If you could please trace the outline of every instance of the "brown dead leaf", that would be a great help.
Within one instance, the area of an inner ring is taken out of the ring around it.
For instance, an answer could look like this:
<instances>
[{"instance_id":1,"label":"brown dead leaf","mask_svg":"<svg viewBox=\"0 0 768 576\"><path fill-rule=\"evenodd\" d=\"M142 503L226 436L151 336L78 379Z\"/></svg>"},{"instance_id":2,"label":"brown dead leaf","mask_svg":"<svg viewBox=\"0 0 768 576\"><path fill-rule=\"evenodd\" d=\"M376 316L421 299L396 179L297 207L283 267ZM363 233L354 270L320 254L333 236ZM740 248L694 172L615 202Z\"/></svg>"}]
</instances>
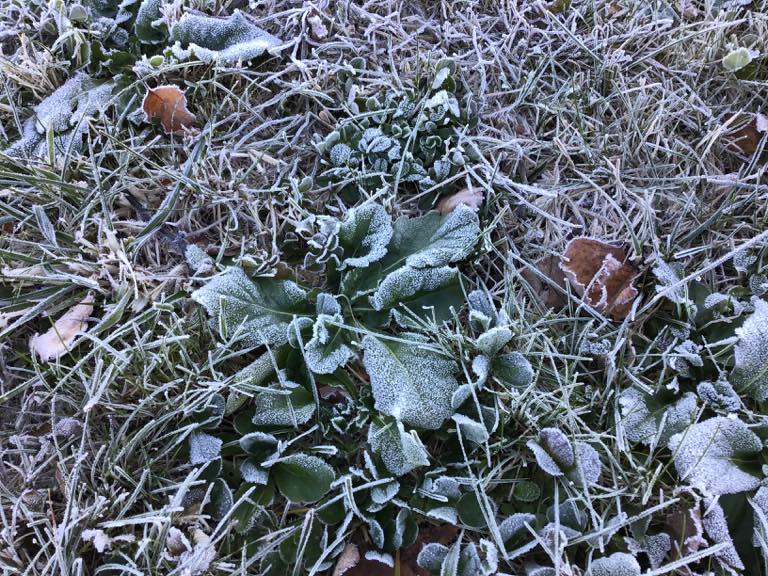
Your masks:
<instances>
[{"instance_id":1,"label":"brown dead leaf","mask_svg":"<svg viewBox=\"0 0 768 576\"><path fill-rule=\"evenodd\" d=\"M332 576L342 576L348 572L352 568L356 566L360 561L360 554L357 546L353 543L348 543L345 547L336 564Z\"/></svg>"},{"instance_id":2,"label":"brown dead leaf","mask_svg":"<svg viewBox=\"0 0 768 576\"><path fill-rule=\"evenodd\" d=\"M755 154L762 139L768 131L768 117L762 114L757 114L747 123L742 125L735 130L729 133L732 145L737 149L745 154L750 155ZM728 120L728 124L732 123L738 126L743 123L743 119L740 119L738 114L731 116Z\"/></svg>"},{"instance_id":3,"label":"brown dead leaf","mask_svg":"<svg viewBox=\"0 0 768 576\"><path fill-rule=\"evenodd\" d=\"M30 340L30 350L44 361L49 361L58 358L67 352L77 335L83 333L87 328L87 320L93 310L92 304L94 299L90 293L83 301L70 309L54 323L52 327L42 335L37 334Z\"/></svg>"},{"instance_id":4,"label":"brown dead leaf","mask_svg":"<svg viewBox=\"0 0 768 576\"><path fill-rule=\"evenodd\" d=\"M530 269L525 269L521 274L531 287L531 292L542 304L546 308L561 309L566 303L566 298L564 294ZM557 285L565 290L566 282L565 276L559 266L560 262L560 257L556 256L546 256L536 262L535 266L541 274L553 281Z\"/></svg>"},{"instance_id":5,"label":"brown dead leaf","mask_svg":"<svg viewBox=\"0 0 768 576\"><path fill-rule=\"evenodd\" d=\"M168 134L182 134L193 126L196 118L186 107L187 102L185 94L177 85L164 85L153 89L149 89L144 98L142 106L146 121L150 122L154 118L159 118L162 126Z\"/></svg>"},{"instance_id":6,"label":"brown dead leaf","mask_svg":"<svg viewBox=\"0 0 768 576\"><path fill-rule=\"evenodd\" d=\"M626 255L623 249L610 245L598 240L586 238L577 238L569 242L561 258L559 266L574 289L592 307L616 320L620 320L626 317L638 292L632 283L637 274L635 268L626 262Z\"/></svg>"},{"instance_id":7,"label":"brown dead leaf","mask_svg":"<svg viewBox=\"0 0 768 576\"><path fill-rule=\"evenodd\" d=\"M442 198L438 203L436 208L443 216L453 211L458 205L462 204L466 205L476 211L479 209L483 201L483 195L482 191L474 188L466 188L458 192Z\"/></svg>"}]
</instances>

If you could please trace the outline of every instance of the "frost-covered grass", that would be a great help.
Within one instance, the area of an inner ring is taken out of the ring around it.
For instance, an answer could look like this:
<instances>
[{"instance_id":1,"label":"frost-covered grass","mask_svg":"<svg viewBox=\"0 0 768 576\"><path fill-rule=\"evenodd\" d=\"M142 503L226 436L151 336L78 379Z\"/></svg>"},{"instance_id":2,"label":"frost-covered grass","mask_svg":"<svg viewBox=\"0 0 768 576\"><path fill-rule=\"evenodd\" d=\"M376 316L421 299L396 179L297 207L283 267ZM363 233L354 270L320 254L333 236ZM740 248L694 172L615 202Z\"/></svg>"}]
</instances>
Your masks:
<instances>
[{"instance_id":1,"label":"frost-covered grass","mask_svg":"<svg viewBox=\"0 0 768 576\"><path fill-rule=\"evenodd\" d=\"M0 187L0 566L6 574L191 574L329 573L348 541L407 575L417 566L411 540L430 545L421 563L437 571L462 549L459 574L579 574L768 573L768 497L765 485L768 214L764 117L767 111L768 2L701 0L354 2L279 0L250 2L85 3L0 0ZM622 245L636 269L641 297L626 321L614 322L553 281L541 259L557 255L578 235ZM139 111L146 89L165 84L181 86L198 121L195 132L169 135ZM87 329L61 357L47 363L29 343L90 294L95 303ZM486 199L476 218L469 209L424 217L441 192L481 191ZM203 47L205 25L186 31L195 9L237 25ZM461 544L449 550L429 537L429 524L457 524ZM242 301L256 303L260 311L240 326ZM407 169L407 147L432 170ZM752 62L733 72L735 53L745 47ZM131 29L138 5L143 6L141 39ZM209 280L230 265L245 270Z\"/></svg>"}]
</instances>

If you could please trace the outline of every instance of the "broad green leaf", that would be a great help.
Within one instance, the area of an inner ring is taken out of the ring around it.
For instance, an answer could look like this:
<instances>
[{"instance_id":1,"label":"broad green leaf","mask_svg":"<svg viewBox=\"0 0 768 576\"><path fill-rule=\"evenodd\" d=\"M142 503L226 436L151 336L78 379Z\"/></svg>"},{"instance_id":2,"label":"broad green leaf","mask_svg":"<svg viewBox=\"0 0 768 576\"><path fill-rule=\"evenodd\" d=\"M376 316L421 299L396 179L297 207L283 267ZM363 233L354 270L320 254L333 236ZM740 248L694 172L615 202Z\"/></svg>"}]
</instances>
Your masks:
<instances>
[{"instance_id":1,"label":"broad green leaf","mask_svg":"<svg viewBox=\"0 0 768 576\"><path fill-rule=\"evenodd\" d=\"M154 44L161 42L166 38L166 33L162 10L163 3L162 0L142 0L137 11L134 27L135 26L136 37L143 43Z\"/></svg>"},{"instance_id":2,"label":"broad green leaf","mask_svg":"<svg viewBox=\"0 0 768 576\"><path fill-rule=\"evenodd\" d=\"M682 481L713 494L732 494L752 490L760 485L759 466L754 462L758 453L762 450L762 441L741 420L723 417L715 417L691 426L687 429L671 437L668 447L673 453L675 467Z\"/></svg>"},{"instance_id":3,"label":"broad green leaf","mask_svg":"<svg viewBox=\"0 0 768 576\"><path fill-rule=\"evenodd\" d=\"M300 453L291 455L274 464L272 471L278 488L285 497L292 502L301 503L310 503L319 500L330 490L331 483L335 480L335 474L332 468L318 457Z\"/></svg>"},{"instance_id":4,"label":"broad green leaf","mask_svg":"<svg viewBox=\"0 0 768 576\"><path fill-rule=\"evenodd\" d=\"M365 204L349 211L339 230L339 241L342 248L344 258L341 263L342 267L364 268L381 259L387 254L387 246L392 237L393 231L391 218L384 207L378 204Z\"/></svg>"},{"instance_id":5,"label":"broad green leaf","mask_svg":"<svg viewBox=\"0 0 768 576\"><path fill-rule=\"evenodd\" d=\"M404 428L402 422L392 421L384 423L379 423L374 420L369 427L368 441L373 451L379 455L388 471L396 476L400 476L406 474L415 468L429 464L429 458L426 450L414 431L407 433Z\"/></svg>"},{"instance_id":6,"label":"broad green leaf","mask_svg":"<svg viewBox=\"0 0 768 576\"><path fill-rule=\"evenodd\" d=\"M441 322L452 318L451 307L458 310L463 302L463 296L456 269L448 267L419 269L406 266L389 274L381 283L376 291L370 298L371 304L376 311L390 310L395 319L402 325L407 327L414 323L399 307L406 308L415 314Z\"/></svg>"},{"instance_id":7,"label":"broad green leaf","mask_svg":"<svg viewBox=\"0 0 768 576\"><path fill-rule=\"evenodd\" d=\"M591 563L588 572L588 576L640 576L641 572L641 568L637 561L632 555L621 552L617 552L609 556L595 559Z\"/></svg>"},{"instance_id":8,"label":"broad green leaf","mask_svg":"<svg viewBox=\"0 0 768 576\"><path fill-rule=\"evenodd\" d=\"M204 432L196 431L189 436L190 462L193 466L207 463L217 458L221 453L222 440Z\"/></svg>"},{"instance_id":9,"label":"broad green leaf","mask_svg":"<svg viewBox=\"0 0 768 576\"><path fill-rule=\"evenodd\" d=\"M561 431L555 428L543 428L540 433L538 442L531 440L526 444L534 453L537 462L542 469L551 476L565 476L575 483L590 485L594 484L599 478L601 471L601 463L598 455L594 448L583 442L572 443Z\"/></svg>"},{"instance_id":10,"label":"broad green leaf","mask_svg":"<svg viewBox=\"0 0 768 576\"><path fill-rule=\"evenodd\" d=\"M252 281L241 268L231 268L222 274L215 277L204 286L192 294L192 298L205 307L225 338L239 328L247 344L256 346L265 344L276 345L287 343L287 327L294 316L308 314L307 293L293 282L268 278L259 278Z\"/></svg>"},{"instance_id":11,"label":"broad green leaf","mask_svg":"<svg viewBox=\"0 0 768 576\"><path fill-rule=\"evenodd\" d=\"M651 445L665 446L672 436L688 427L694 420L697 409L697 402L696 395L690 392L684 394L678 398L665 398L669 393L663 392L655 396L650 396L634 388L628 388L619 397L619 403L621 411L623 425L630 442Z\"/></svg>"},{"instance_id":12,"label":"broad green leaf","mask_svg":"<svg viewBox=\"0 0 768 576\"><path fill-rule=\"evenodd\" d=\"M532 383L534 376L534 371L529 361L521 354L517 352L512 352L495 357L492 361L491 366L491 374L504 383L514 387L522 388L528 386Z\"/></svg>"},{"instance_id":13,"label":"broad green leaf","mask_svg":"<svg viewBox=\"0 0 768 576\"><path fill-rule=\"evenodd\" d=\"M494 356L512 339L513 335L512 331L507 327L503 326L499 326L488 329L476 339L476 345L479 350L488 356Z\"/></svg>"},{"instance_id":14,"label":"broad green leaf","mask_svg":"<svg viewBox=\"0 0 768 576\"><path fill-rule=\"evenodd\" d=\"M755 399L762 402L768 400L768 302L758 299L754 299L755 310L736 331L739 341L734 350L735 365L732 375L732 381L737 390L745 392Z\"/></svg>"},{"instance_id":15,"label":"broad green leaf","mask_svg":"<svg viewBox=\"0 0 768 576\"><path fill-rule=\"evenodd\" d=\"M345 343L345 329L337 325L344 323L340 306L333 296L321 293L318 297L317 307L318 315L313 327L313 336L305 347L304 355L307 365L312 372L319 374L330 374L343 365L355 354Z\"/></svg>"},{"instance_id":16,"label":"broad green leaf","mask_svg":"<svg viewBox=\"0 0 768 576\"><path fill-rule=\"evenodd\" d=\"M754 57L754 53L750 49L743 47L739 47L729 52L722 60L723 67L730 72L735 72L749 65L752 61Z\"/></svg>"},{"instance_id":17,"label":"broad green leaf","mask_svg":"<svg viewBox=\"0 0 768 576\"><path fill-rule=\"evenodd\" d=\"M294 386L286 395L287 390L276 390L272 392L262 392L255 397L254 414L252 421L255 425L264 426L296 426L307 422L311 419L315 409L314 399L311 393L300 385L293 383L285 383Z\"/></svg>"},{"instance_id":18,"label":"broad green leaf","mask_svg":"<svg viewBox=\"0 0 768 576\"><path fill-rule=\"evenodd\" d=\"M470 208L464 205L460 205L445 217L436 212L431 212L421 217L411 218L401 217L394 223L394 233L389 248L389 254L382 262L387 273L405 265L415 268L438 267L462 260L471 253L480 236L479 220L476 213Z\"/></svg>"},{"instance_id":19,"label":"broad green leaf","mask_svg":"<svg viewBox=\"0 0 768 576\"><path fill-rule=\"evenodd\" d=\"M458 370L456 363L444 355L428 347L428 340L416 334L404 333L399 336L405 342L380 339L370 335L363 338L364 364L369 375L376 409L412 426L429 429L437 429L452 414L451 397L459 385L455 375Z\"/></svg>"},{"instance_id":20,"label":"broad green leaf","mask_svg":"<svg viewBox=\"0 0 768 576\"><path fill-rule=\"evenodd\" d=\"M171 35L173 55L182 60L194 57L204 62L216 62L226 65L235 64L239 61L248 61L280 46L282 41L253 24L241 11L235 10L231 16L220 18L198 14L186 13L173 28Z\"/></svg>"}]
</instances>

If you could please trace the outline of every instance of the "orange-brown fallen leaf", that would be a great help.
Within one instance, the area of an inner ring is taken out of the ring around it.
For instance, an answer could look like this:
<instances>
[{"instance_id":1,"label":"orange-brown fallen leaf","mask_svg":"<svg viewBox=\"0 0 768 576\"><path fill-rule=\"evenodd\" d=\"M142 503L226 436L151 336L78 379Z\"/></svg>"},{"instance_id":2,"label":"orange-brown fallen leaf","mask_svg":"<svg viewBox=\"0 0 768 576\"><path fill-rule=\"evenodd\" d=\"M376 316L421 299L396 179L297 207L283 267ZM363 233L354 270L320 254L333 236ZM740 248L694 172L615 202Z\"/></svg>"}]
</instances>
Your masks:
<instances>
[{"instance_id":1,"label":"orange-brown fallen leaf","mask_svg":"<svg viewBox=\"0 0 768 576\"><path fill-rule=\"evenodd\" d=\"M182 134L194 125L196 118L186 107L187 101L183 90L174 85L164 85L153 89L149 89L144 98L142 106L146 120L150 121L154 118L159 118L166 133Z\"/></svg>"},{"instance_id":2,"label":"orange-brown fallen leaf","mask_svg":"<svg viewBox=\"0 0 768 576\"><path fill-rule=\"evenodd\" d=\"M450 213L459 205L464 204L476 211L479 209L483 201L483 195L482 191L474 188L466 188L458 192L442 198L438 203L436 209L443 215Z\"/></svg>"},{"instance_id":3,"label":"orange-brown fallen leaf","mask_svg":"<svg viewBox=\"0 0 768 576\"><path fill-rule=\"evenodd\" d=\"M587 238L577 238L569 242L561 258L559 266L574 289L592 307L616 320L620 320L626 317L630 310L633 302L638 295L638 291L632 284L638 273L631 264L626 263L627 257L624 250L598 240Z\"/></svg>"},{"instance_id":4,"label":"orange-brown fallen leaf","mask_svg":"<svg viewBox=\"0 0 768 576\"><path fill-rule=\"evenodd\" d=\"M768 131L768 117L762 114L756 114L749 122L741 126L737 129L729 133L732 145L745 154L750 155L755 153L763 137ZM734 120L737 125L742 123L741 120L732 116L728 123Z\"/></svg>"},{"instance_id":5,"label":"orange-brown fallen leaf","mask_svg":"<svg viewBox=\"0 0 768 576\"><path fill-rule=\"evenodd\" d=\"M49 361L58 358L67 352L77 335L83 333L87 328L87 320L93 310L93 296L89 294L86 298L77 305L71 308L55 322L53 326L42 335L37 334L30 340L30 350L44 361Z\"/></svg>"}]
</instances>

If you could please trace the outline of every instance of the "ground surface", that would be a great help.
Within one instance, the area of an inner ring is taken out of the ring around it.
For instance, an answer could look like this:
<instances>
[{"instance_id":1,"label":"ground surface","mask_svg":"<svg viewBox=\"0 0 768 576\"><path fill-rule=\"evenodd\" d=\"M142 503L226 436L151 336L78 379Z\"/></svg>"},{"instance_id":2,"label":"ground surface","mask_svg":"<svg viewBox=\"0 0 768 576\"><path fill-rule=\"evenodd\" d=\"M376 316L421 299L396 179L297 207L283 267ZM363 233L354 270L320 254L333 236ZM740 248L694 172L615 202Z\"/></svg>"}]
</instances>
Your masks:
<instances>
[{"instance_id":1,"label":"ground surface","mask_svg":"<svg viewBox=\"0 0 768 576\"><path fill-rule=\"evenodd\" d=\"M761 0L463 1L239 1L31 2L1 0L0 13L0 565L7 574L528 574L768 574L767 402L768 393L768 186L766 179L768 4ZM445 202L457 194L477 211Z\"/></svg>"}]
</instances>

